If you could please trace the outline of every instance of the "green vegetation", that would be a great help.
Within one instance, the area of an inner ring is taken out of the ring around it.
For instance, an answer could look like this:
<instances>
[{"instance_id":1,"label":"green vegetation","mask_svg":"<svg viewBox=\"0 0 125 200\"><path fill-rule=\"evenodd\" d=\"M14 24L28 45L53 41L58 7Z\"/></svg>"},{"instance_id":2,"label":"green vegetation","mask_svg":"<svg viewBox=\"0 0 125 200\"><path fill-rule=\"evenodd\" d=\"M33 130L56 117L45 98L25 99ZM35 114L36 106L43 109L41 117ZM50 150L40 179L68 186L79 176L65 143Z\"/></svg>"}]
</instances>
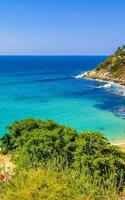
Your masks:
<instances>
[{"instance_id":1,"label":"green vegetation","mask_svg":"<svg viewBox=\"0 0 125 200\"><path fill-rule=\"evenodd\" d=\"M79 134L75 130L58 124L50 120L44 121L31 119L27 119L14 123L8 127L9 132L0 140L0 145L2 154L12 154L12 160L16 166L14 173L10 180L0 183L0 199L5 200L45 200L98 200L110 200L121 199L124 193L125 179L125 154L116 147L110 144L104 136L97 132L91 132L85 131Z\"/></svg>"},{"instance_id":2,"label":"green vegetation","mask_svg":"<svg viewBox=\"0 0 125 200\"><path fill-rule=\"evenodd\" d=\"M120 70L125 70L125 46L121 47L123 48L120 47L118 48L114 55L113 55L106 59L106 61L105 61L98 66L97 69L98 70L102 69L103 68L104 68L113 73L119 72L119 76L123 72Z\"/></svg>"},{"instance_id":3,"label":"green vegetation","mask_svg":"<svg viewBox=\"0 0 125 200\"><path fill-rule=\"evenodd\" d=\"M125 85L125 46L122 47L119 47L116 52L112 56L108 57L105 61L100 64L93 70L82 76L95 79L99 79L107 81L111 81Z\"/></svg>"}]
</instances>

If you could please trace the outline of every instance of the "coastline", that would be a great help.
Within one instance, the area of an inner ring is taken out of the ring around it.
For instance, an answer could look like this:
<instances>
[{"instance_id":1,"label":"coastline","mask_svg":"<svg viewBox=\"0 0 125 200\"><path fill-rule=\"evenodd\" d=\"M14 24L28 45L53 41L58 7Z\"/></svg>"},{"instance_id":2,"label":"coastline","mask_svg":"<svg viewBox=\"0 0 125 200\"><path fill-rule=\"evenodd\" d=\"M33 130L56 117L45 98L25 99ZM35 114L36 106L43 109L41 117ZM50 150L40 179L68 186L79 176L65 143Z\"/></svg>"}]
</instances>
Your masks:
<instances>
[{"instance_id":1,"label":"coastline","mask_svg":"<svg viewBox=\"0 0 125 200\"><path fill-rule=\"evenodd\" d=\"M80 75L78 75L78 77L90 80L93 80L106 83L110 83L114 85L118 85L117 86L125 88L125 85L121 84L117 82L105 80L97 78L94 78L87 76L89 72L90 71L86 72Z\"/></svg>"},{"instance_id":2,"label":"coastline","mask_svg":"<svg viewBox=\"0 0 125 200\"><path fill-rule=\"evenodd\" d=\"M111 145L119 147L121 150L125 151L125 139L121 140L118 140L114 141L114 142L109 140L109 141Z\"/></svg>"},{"instance_id":3,"label":"coastline","mask_svg":"<svg viewBox=\"0 0 125 200\"><path fill-rule=\"evenodd\" d=\"M115 86L122 91L119 92L119 95L124 96L125 96L125 85L121 84L117 82L112 81L104 80L100 78L101 79L97 78L93 78L92 76L89 76L89 72L91 72L90 71L86 72L82 74L77 76L77 77L90 80L100 82L107 84L102 87L107 88L109 88L113 86ZM100 86L99 88L101 88Z\"/></svg>"},{"instance_id":4,"label":"coastline","mask_svg":"<svg viewBox=\"0 0 125 200\"><path fill-rule=\"evenodd\" d=\"M86 72L82 74L77 76L77 77L86 79L91 80L92 80L105 83L115 85L124 89L125 91L125 85L121 84L117 82L105 80L97 78L88 77L86 76L90 73L88 72L90 71ZM124 142L120 141L122 142L119 141L115 143L111 142L111 144L120 148L120 150L124 151L125 153L125 140Z\"/></svg>"},{"instance_id":5,"label":"coastline","mask_svg":"<svg viewBox=\"0 0 125 200\"><path fill-rule=\"evenodd\" d=\"M115 144L115 146L119 147L121 151L125 152L125 143L121 144Z\"/></svg>"},{"instance_id":6,"label":"coastline","mask_svg":"<svg viewBox=\"0 0 125 200\"><path fill-rule=\"evenodd\" d=\"M81 75L82 78L90 78L94 80L101 80L105 82L111 82L115 84L122 85L120 86L125 86L125 78L124 76L122 77L119 76L119 79L118 77L114 77L114 73L113 75L110 71L109 73L108 70L104 69L97 70L97 68L92 69L94 70L87 71L82 74Z\"/></svg>"}]
</instances>

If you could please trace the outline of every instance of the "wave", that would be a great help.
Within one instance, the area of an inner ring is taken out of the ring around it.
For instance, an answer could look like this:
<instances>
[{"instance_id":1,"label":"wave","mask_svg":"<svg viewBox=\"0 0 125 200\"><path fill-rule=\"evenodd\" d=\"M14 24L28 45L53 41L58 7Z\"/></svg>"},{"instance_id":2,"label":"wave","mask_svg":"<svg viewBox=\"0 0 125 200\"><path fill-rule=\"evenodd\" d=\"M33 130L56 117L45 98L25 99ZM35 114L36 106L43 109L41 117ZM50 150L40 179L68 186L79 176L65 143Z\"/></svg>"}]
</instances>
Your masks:
<instances>
[{"instance_id":1,"label":"wave","mask_svg":"<svg viewBox=\"0 0 125 200\"><path fill-rule=\"evenodd\" d=\"M82 78L83 74L79 74L79 75L74 76L74 78L78 79Z\"/></svg>"},{"instance_id":2,"label":"wave","mask_svg":"<svg viewBox=\"0 0 125 200\"><path fill-rule=\"evenodd\" d=\"M75 76L73 76L77 79L83 78L83 75L85 75L90 71L85 71L87 72L84 72Z\"/></svg>"},{"instance_id":3,"label":"wave","mask_svg":"<svg viewBox=\"0 0 125 200\"><path fill-rule=\"evenodd\" d=\"M116 109L115 110L116 115L121 116L119 117L125 118L125 106L123 105L122 105Z\"/></svg>"},{"instance_id":4,"label":"wave","mask_svg":"<svg viewBox=\"0 0 125 200\"><path fill-rule=\"evenodd\" d=\"M103 85L101 85L94 88L102 89L101 88L107 89L111 89L112 93L113 93L120 96L125 96L125 86L121 85L120 84L108 81L98 80L100 79L94 79L94 80L90 78L85 78L93 81L99 81L97 82L106 83ZM87 72L89 71L85 72L81 74L74 76L76 79L79 79L83 77L83 74L89 73Z\"/></svg>"},{"instance_id":5,"label":"wave","mask_svg":"<svg viewBox=\"0 0 125 200\"><path fill-rule=\"evenodd\" d=\"M111 89L112 93L113 93L120 96L125 96L125 86L115 83L111 82L107 82L106 84L99 86L95 87L97 88L100 88Z\"/></svg>"},{"instance_id":6,"label":"wave","mask_svg":"<svg viewBox=\"0 0 125 200\"><path fill-rule=\"evenodd\" d=\"M122 96L125 96L125 86L115 85L114 90L115 94Z\"/></svg>"},{"instance_id":7,"label":"wave","mask_svg":"<svg viewBox=\"0 0 125 200\"><path fill-rule=\"evenodd\" d=\"M111 88L112 86L112 84L111 83L107 83L104 85L98 86L95 88Z\"/></svg>"}]
</instances>

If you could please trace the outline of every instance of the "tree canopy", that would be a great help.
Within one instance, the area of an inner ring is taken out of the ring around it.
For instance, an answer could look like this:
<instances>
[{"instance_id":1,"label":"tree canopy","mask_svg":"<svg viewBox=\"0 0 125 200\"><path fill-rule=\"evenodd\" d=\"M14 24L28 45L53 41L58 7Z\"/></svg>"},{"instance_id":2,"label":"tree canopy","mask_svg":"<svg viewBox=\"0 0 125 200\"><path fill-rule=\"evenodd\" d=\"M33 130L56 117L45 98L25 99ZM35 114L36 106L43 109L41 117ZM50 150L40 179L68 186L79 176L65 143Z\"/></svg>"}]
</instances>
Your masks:
<instances>
[{"instance_id":1,"label":"tree canopy","mask_svg":"<svg viewBox=\"0 0 125 200\"><path fill-rule=\"evenodd\" d=\"M8 133L3 136L0 141L1 150L3 154L11 154L13 162L16 164L15 174L9 185L3 184L4 192L10 192L11 185L13 184L14 188L16 188L16 184L24 184L18 187L20 188L14 190L15 194L22 191L22 186L25 191L25 181L24 177L28 177L26 185L30 183L28 181L32 180L31 183L36 185L35 187L45 187L40 185L47 175L48 183L54 180L55 185L57 184L64 193L63 188L67 187L65 194L68 195L69 190L69 197L67 196L67 200L68 199L76 198L75 196L85 195L85 190L89 191L90 187L94 189L94 196L97 196L101 194L96 195L99 188L103 188L102 193L109 191L108 188L112 187L112 190L117 191L122 191L124 187L125 177L125 154L119 150L116 146L111 145L107 139L101 134L97 132L93 132L85 131L79 133L75 130L58 124L49 119L45 121L32 119L24 119L26 120L17 121L8 127ZM39 195L43 195L40 188ZM49 192L49 185L47 186L47 192ZM37 176L42 176L37 180ZM53 185L50 190L54 190ZM29 191L34 188L29 187ZM61 197L56 199L66 199ZM34 176L34 183L33 182L32 176ZM73 188L77 188L78 193L77 195L76 189ZM58 176L60 177L60 181L58 180ZM21 179L21 174L24 174ZM51 170L50 176L48 175ZM56 198L57 192L54 198ZM5 195L9 195L8 193Z\"/></svg>"}]
</instances>

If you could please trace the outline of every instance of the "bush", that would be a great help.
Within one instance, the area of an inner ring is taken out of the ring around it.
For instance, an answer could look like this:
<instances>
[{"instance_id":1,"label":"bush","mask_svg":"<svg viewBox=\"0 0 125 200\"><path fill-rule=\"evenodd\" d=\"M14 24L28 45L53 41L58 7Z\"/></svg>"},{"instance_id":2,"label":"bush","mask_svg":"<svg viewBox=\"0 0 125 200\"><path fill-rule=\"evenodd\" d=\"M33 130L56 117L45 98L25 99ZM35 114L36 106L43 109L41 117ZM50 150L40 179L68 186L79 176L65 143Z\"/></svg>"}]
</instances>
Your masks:
<instances>
[{"instance_id":1,"label":"bush","mask_svg":"<svg viewBox=\"0 0 125 200\"><path fill-rule=\"evenodd\" d=\"M118 148L110 144L106 138L101 134L97 132L91 132L85 131L81 133L77 133L76 130L60 125L50 120L44 121L31 119L27 119L14 123L8 127L9 132L0 140L0 144L3 154L10 153L14 162L16 163L16 169L15 174L11 181L4 183L1 195L3 200L8 198L9 199L37 199L59 199L75 199L79 200L84 199L112 199L109 197L114 195L114 200L120 190L121 192L124 188L125 176L125 153L121 152Z\"/></svg>"},{"instance_id":2,"label":"bush","mask_svg":"<svg viewBox=\"0 0 125 200\"><path fill-rule=\"evenodd\" d=\"M66 170L62 172L53 172L46 170L38 169L40 170L30 170L28 171L24 170L14 175L13 179L7 182L3 183L1 188L0 199L3 200L58 200L93 200L101 200L99 199L107 200L120 199L117 194L116 191L117 191L113 176L108 180L107 181L103 180L104 184L105 187L102 187L102 184L100 178L96 175L93 176L93 177L88 174L83 173L79 173L73 170Z\"/></svg>"}]
</instances>

